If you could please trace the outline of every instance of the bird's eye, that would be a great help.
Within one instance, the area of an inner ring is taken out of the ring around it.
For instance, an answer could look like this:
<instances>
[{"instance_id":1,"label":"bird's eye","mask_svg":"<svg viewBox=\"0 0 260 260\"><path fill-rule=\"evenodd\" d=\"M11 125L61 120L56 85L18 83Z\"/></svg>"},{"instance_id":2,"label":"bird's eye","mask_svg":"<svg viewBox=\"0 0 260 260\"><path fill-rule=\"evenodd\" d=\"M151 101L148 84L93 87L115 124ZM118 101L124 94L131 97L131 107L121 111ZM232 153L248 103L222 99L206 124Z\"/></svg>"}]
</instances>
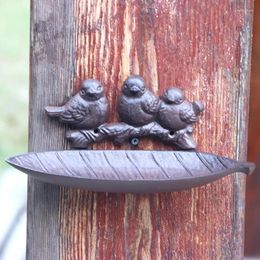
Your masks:
<instances>
[{"instance_id":1,"label":"bird's eye","mask_svg":"<svg viewBox=\"0 0 260 260\"><path fill-rule=\"evenodd\" d=\"M98 90L102 90L100 89L102 88L100 84L97 88Z\"/></svg>"},{"instance_id":2,"label":"bird's eye","mask_svg":"<svg viewBox=\"0 0 260 260\"><path fill-rule=\"evenodd\" d=\"M85 90L81 90L80 93L81 95L85 95L86 94Z\"/></svg>"}]
</instances>

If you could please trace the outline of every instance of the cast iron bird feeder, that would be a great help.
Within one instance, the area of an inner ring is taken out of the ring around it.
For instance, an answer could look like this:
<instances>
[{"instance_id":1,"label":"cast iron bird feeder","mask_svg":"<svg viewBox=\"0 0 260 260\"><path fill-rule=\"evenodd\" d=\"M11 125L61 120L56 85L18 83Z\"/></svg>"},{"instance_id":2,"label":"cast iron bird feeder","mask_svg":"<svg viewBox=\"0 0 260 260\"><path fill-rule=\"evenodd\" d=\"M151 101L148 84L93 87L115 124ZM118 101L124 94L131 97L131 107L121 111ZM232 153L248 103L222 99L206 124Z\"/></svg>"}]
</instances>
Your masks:
<instances>
[{"instance_id":1,"label":"cast iron bird feeder","mask_svg":"<svg viewBox=\"0 0 260 260\"><path fill-rule=\"evenodd\" d=\"M158 97L148 90L145 82L142 77L134 75L129 77L124 81L118 103L118 113L120 122L108 123L109 105L104 93L104 88L99 81L92 79L85 80L82 84L80 91L63 106L51 106L45 107L46 113L51 117L57 118L60 122L68 125L72 128L65 134L72 148L79 149L68 151L54 151L35 153L29 153L9 158L7 162L28 175L44 182L102 192L124 192L147 193L177 191L203 185L238 171L247 174L252 173L255 167L253 163L239 161L216 155L195 151L196 145L192 135L193 130L192 126L205 109L202 101L189 102L179 87L169 87L164 93L162 97ZM165 143L175 146L185 151L152 151L130 150L89 150L91 144L110 138L115 144L121 144L129 141L134 146L138 146L141 137L154 137Z\"/></svg>"}]
</instances>

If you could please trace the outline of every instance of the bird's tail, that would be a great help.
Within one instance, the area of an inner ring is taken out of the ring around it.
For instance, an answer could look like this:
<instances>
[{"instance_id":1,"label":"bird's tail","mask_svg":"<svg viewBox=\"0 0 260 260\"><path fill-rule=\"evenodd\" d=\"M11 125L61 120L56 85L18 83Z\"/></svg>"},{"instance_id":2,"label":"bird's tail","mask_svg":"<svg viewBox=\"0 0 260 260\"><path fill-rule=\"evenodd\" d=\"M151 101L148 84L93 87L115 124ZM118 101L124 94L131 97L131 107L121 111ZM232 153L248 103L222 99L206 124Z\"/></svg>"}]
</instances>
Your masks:
<instances>
[{"instance_id":1,"label":"bird's tail","mask_svg":"<svg viewBox=\"0 0 260 260\"><path fill-rule=\"evenodd\" d=\"M58 117L64 110L64 108L63 107L53 106L46 106L45 109L46 113L51 117Z\"/></svg>"},{"instance_id":2,"label":"bird's tail","mask_svg":"<svg viewBox=\"0 0 260 260\"><path fill-rule=\"evenodd\" d=\"M198 115L204 111L204 104L200 101L196 101L192 103L193 107L194 110L196 115Z\"/></svg>"}]
</instances>

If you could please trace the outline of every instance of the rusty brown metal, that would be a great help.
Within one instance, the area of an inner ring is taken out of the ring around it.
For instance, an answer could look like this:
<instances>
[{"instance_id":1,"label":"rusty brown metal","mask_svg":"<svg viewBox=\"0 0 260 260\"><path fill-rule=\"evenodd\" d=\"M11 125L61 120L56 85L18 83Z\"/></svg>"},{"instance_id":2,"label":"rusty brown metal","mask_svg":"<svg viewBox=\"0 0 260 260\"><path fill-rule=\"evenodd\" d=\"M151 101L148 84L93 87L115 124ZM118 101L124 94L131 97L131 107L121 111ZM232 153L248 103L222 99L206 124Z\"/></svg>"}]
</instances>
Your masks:
<instances>
[{"instance_id":1,"label":"rusty brown metal","mask_svg":"<svg viewBox=\"0 0 260 260\"><path fill-rule=\"evenodd\" d=\"M192 136L191 132L186 132L182 131L176 132L166 129L156 122L152 122L148 124L138 127L132 126L123 122L117 123L107 123L102 125L96 129L92 130L71 130L66 133L66 137L70 142L72 148L85 149L94 143L99 142L107 138L112 139L115 144L120 145L125 142L129 142L136 147L139 143L139 137L154 137L167 144L176 146L181 149L188 150L195 149L197 145Z\"/></svg>"},{"instance_id":2,"label":"rusty brown metal","mask_svg":"<svg viewBox=\"0 0 260 260\"><path fill-rule=\"evenodd\" d=\"M68 101L65 105L61 106L49 106L45 107L45 110L50 117L56 118L61 122L69 125L74 128L81 129L93 129L104 123L107 119L109 111L108 101L104 94L104 88L98 80L92 79L88 79L83 81L81 85L80 91Z\"/></svg>"},{"instance_id":3,"label":"rusty brown metal","mask_svg":"<svg viewBox=\"0 0 260 260\"><path fill-rule=\"evenodd\" d=\"M82 84L79 92L74 96L63 106L54 107L50 106L45 107L47 114L51 117L56 117L63 123L68 124L73 128L80 129L80 131L69 131L66 136L71 143L72 148L86 148L93 143L109 138L118 144L129 141L136 147L139 143L138 138L148 136L157 137L162 141L171 145L175 145L183 150L194 149L198 146L191 135L193 131L192 126L197 120L199 115L204 111L204 105L201 101L191 102L187 101L182 90L176 87L168 87L161 98L155 96L152 92L147 89L145 81L141 76L135 75L131 75L124 81L118 103L118 114L121 122L117 123L103 124L106 120L108 116L108 102L105 96L103 87L99 81L92 79L85 80Z\"/></svg>"},{"instance_id":4,"label":"rusty brown metal","mask_svg":"<svg viewBox=\"0 0 260 260\"><path fill-rule=\"evenodd\" d=\"M182 190L197 186L200 186L218 179L235 172L242 172L249 175L254 169L254 164L251 163L241 162L223 157L205 153L173 151L130 151L108 150L102 151L98 150L86 151L57 151L37 153L30 153L9 158L7 162L16 168L37 179L49 183L85 189L93 191L106 192L121 192L150 193L176 191Z\"/></svg>"}]
</instances>

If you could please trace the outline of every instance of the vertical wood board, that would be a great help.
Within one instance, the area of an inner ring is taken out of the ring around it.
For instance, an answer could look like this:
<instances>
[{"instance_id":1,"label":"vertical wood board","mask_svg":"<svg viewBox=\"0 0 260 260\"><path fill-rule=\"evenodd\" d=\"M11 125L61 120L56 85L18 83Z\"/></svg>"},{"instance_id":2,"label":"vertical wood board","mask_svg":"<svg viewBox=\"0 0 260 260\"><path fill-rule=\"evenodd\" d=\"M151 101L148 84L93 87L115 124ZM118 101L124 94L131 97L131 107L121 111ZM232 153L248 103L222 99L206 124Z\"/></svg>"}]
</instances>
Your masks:
<instances>
[{"instance_id":1,"label":"vertical wood board","mask_svg":"<svg viewBox=\"0 0 260 260\"><path fill-rule=\"evenodd\" d=\"M260 111L260 73L259 75L260 60L260 2L255 0L254 7L254 20L253 35L252 58L252 68L250 96L249 130L248 133L248 160L256 162L256 169L254 174L247 179L246 198L245 225L245 254L248 256L260 256L260 221L259 223L260 215L260 142L260 123L259 119Z\"/></svg>"},{"instance_id":2,"label":"vertical wood board","mask_svg":"<svg viewBox=\"0 0 260 260\"><path fill-rule=\"evenodd\" d=\"M111 106L110 122L117 121L116 104L122 82L130 74L140 74L145 78L148 87L160 96L168 86L176 85L183 88L187 97L192 100L203 100L207 109L195 129L195 137L199 145L199 150L245 160L247 129L249 60L250 54L252 6L251 0L221 1L159 1L114 1L102 0L46 1L32 0L31 92L30 129L30 150L34 151L63 149L68 147L63 138L66 128L47 118L43 111L43 106L51 104L60 105L79 89L80 83L83 79L93 77L99 79L104 84ZM142 195L97 193L65 188L60 188L30 180L29 188L28 229L28 259L207 259L243 259L244 179L239 173L203 187L176 193ZM139 149L172 149L155 141L143 140ZM109 142L104 142L92 147L96 149L112 149L116 148ZM131 149L127 144L119 149Z\"/></svg>"}]
</instances>

